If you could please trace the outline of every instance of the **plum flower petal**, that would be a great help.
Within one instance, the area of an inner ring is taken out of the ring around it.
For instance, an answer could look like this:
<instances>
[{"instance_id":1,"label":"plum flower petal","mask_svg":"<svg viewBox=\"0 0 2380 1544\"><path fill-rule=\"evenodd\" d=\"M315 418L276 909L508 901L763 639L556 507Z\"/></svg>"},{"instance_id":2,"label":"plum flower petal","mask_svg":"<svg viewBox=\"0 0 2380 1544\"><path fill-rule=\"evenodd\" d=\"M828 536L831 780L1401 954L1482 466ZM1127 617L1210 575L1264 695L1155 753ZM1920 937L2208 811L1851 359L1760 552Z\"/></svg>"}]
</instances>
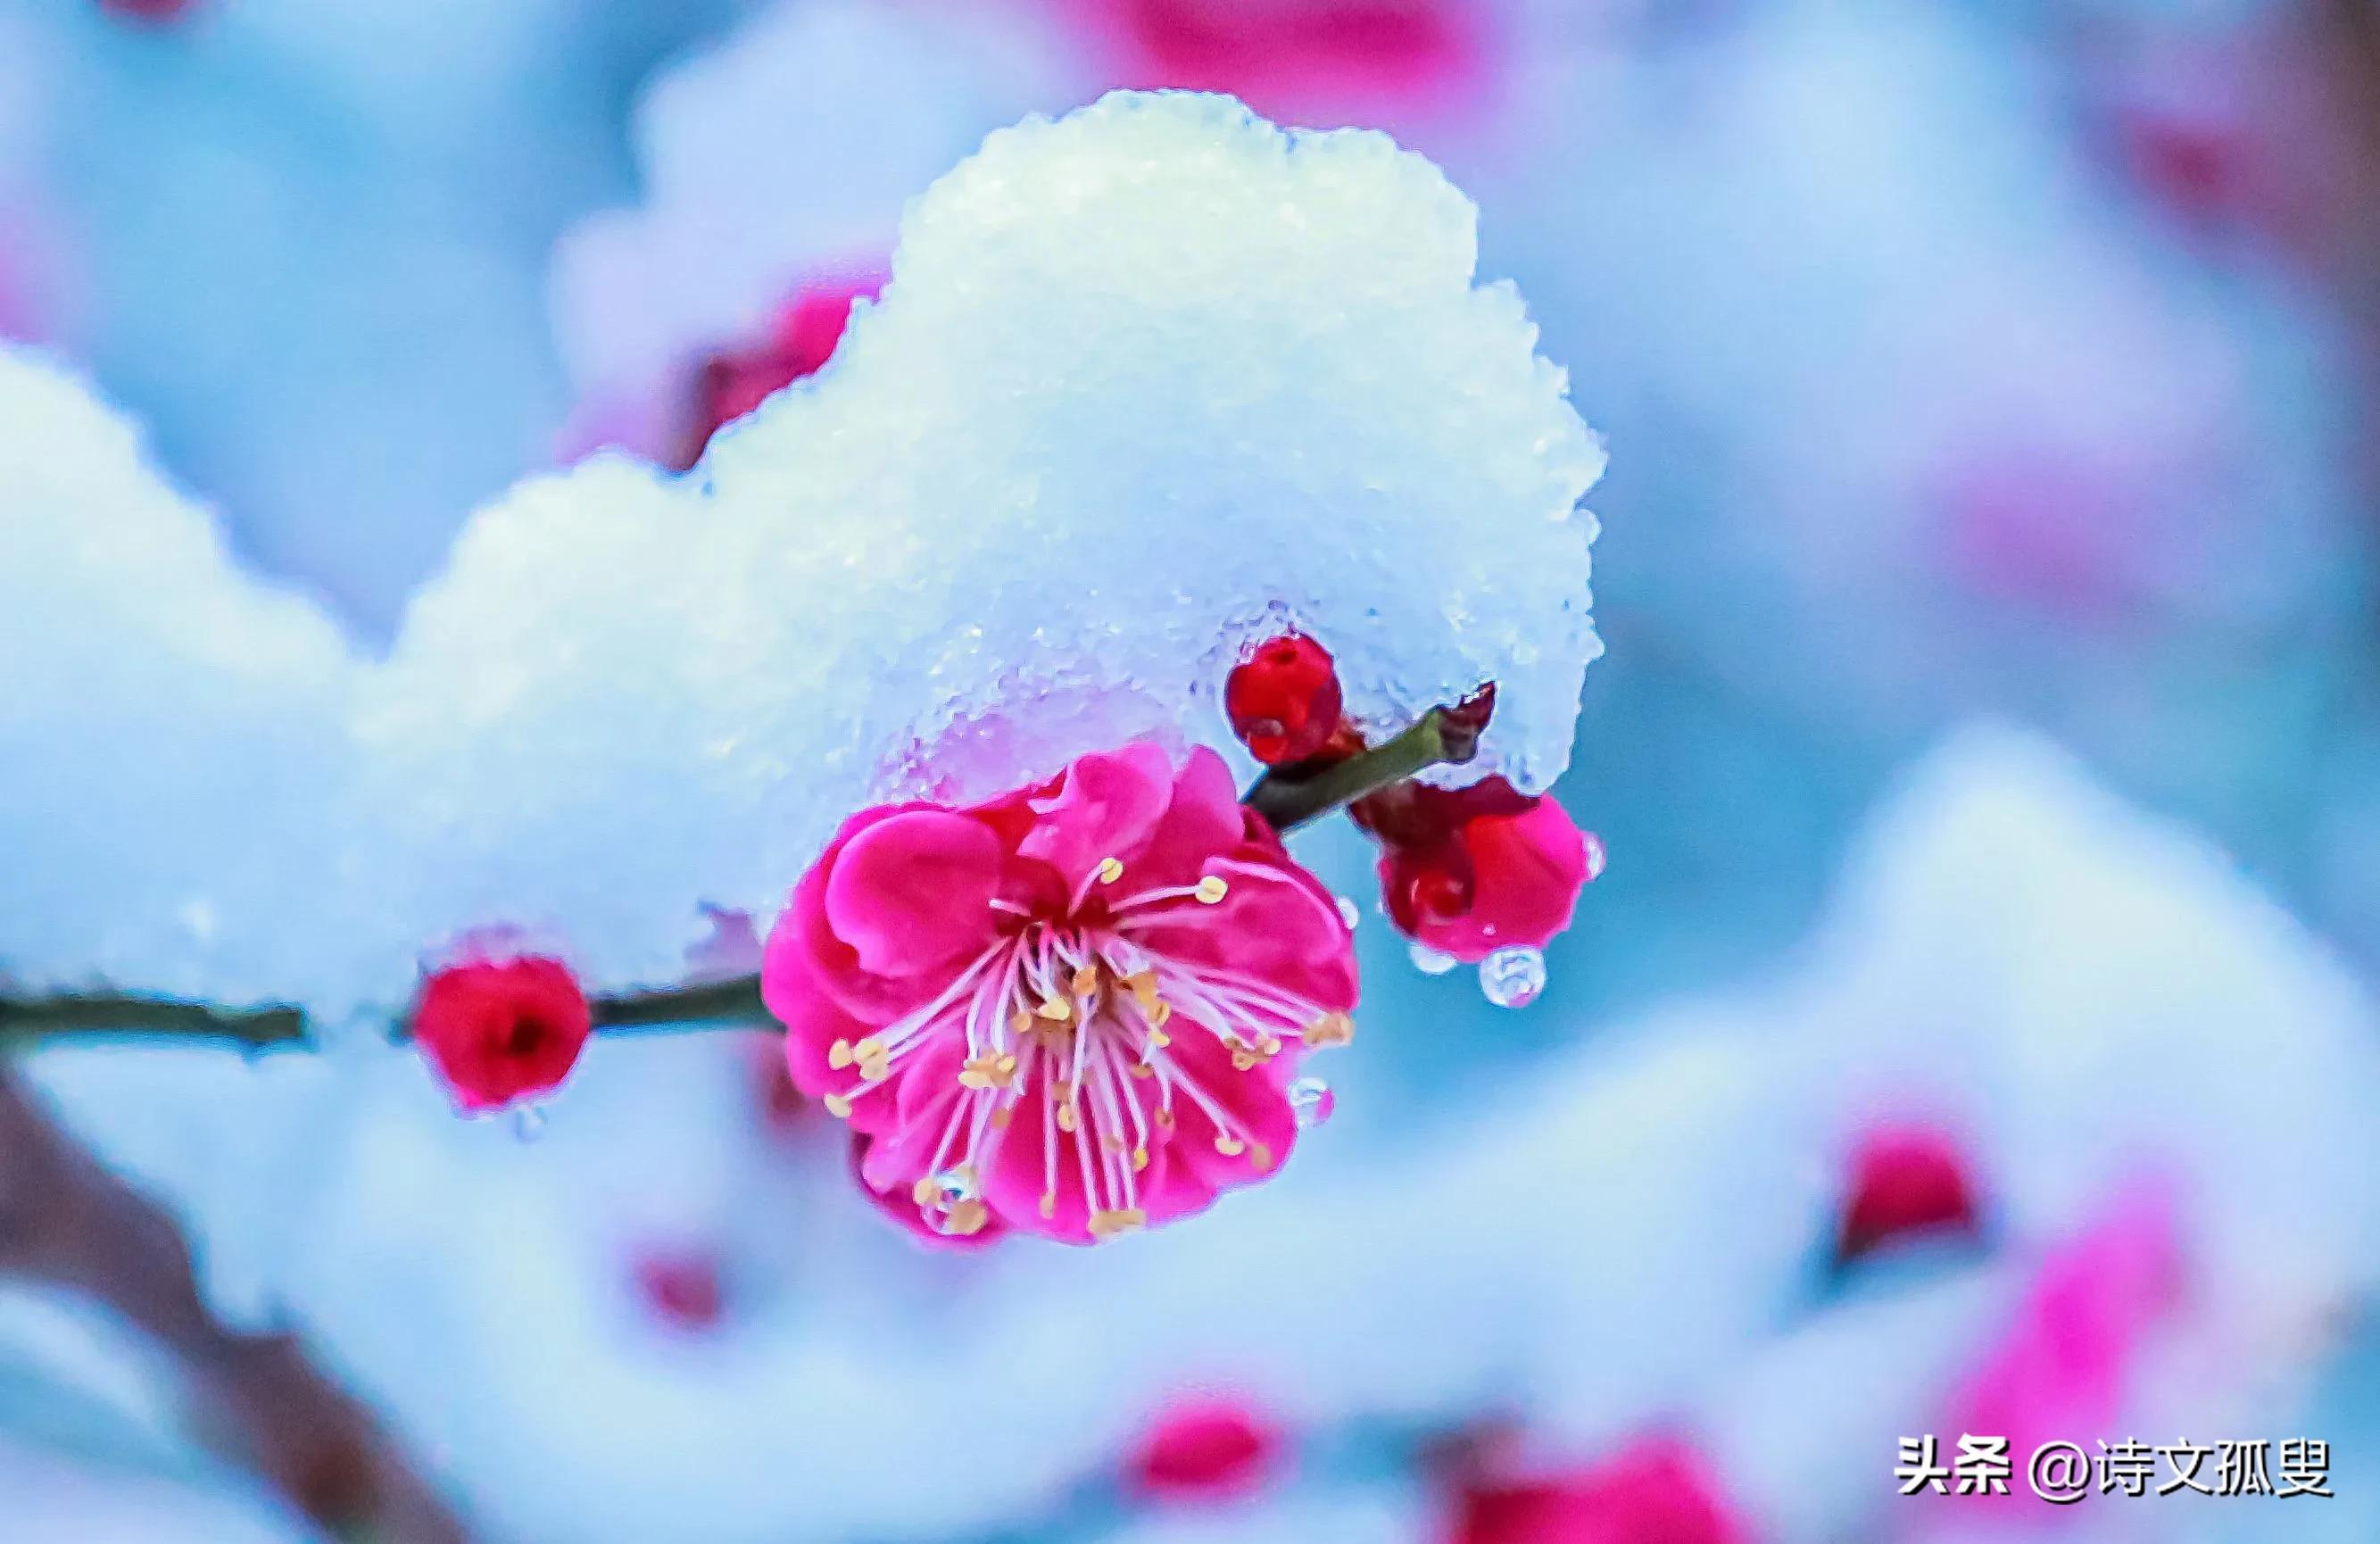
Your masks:
<instances>
[{"instance_id":1,"label":"plum flower petal","mask_svg":"<svg viewBox=\"0 0 2380 1544\"><path fill-rule=\"evenodd\" d=\"M1001 852L995 834L977 821L930 809L905 812L854 835L832 875L825 896L826 919L836 936L852 947L859 968L882 977L910 976L942 964L980 933L983 917L996 888Z\"/></svg>"},{"instance_id":2,"label":"plum flower petal","mask_svg":"<svg viewBox=\"0 0 2380 1544\"><path fill-rule=\"evenodd\" d=\"M1270 828L1238 808L1221 759L1200 748L1181 767L1152 745L1082 757L1052 782L959 809L915 804L855 817L796 886L766 946L763 994L788 1028L786 1060L792 1081L861 1134L855 1166L869 1194L927 1237L974 1241L1008 1229L1082 1244L1203 1210L1224 1189L1263 1177L1285 1160L1297 1134L1287 1087L1306 1047L1346 1039L1357 981L1347 931L1325 889L1290 861Z\"/></svg>"}]
</instances>

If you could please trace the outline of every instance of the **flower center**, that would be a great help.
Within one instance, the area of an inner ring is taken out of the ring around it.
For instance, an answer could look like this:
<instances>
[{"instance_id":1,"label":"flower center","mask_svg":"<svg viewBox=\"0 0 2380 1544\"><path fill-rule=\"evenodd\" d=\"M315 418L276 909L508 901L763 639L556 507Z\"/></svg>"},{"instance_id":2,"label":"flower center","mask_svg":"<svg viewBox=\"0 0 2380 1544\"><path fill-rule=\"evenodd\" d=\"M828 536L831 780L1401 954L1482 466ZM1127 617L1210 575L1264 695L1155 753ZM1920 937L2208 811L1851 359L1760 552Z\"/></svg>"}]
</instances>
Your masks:
<instances>
[{"instance_id":1,"label":"flower center","mask_svg":"<svg viewBox=\"0 0 2380 1544\"><path fill-rule=\"evenodd\" d=\"M990 1221L984 1185L995 1162L1029 1161L1005 1150L1038 1128L1041 1217L1054 1217L1064 1191L1079 1186L1092 1236L1103 1239L1147 1224L1144 1176L1156 1152L1177 1141L1186 1122L1224 1158L1245 1159L1254 1174L1269 1171L1277 1157L1233 1112L1243 1091L1218 1086L1220 1076L1258 1076L1293 1039L1309 1046L1344 1042L1353 1022L1246 972L1177 960L1148 945L1149 924L1184 907L1219 903L1228 887L1211 875L1195 885L1157 887L1059 918L1028 918L983 951L930 1003L879 1034L830 1048L830 1067L854 1071L857 1086L824 1100L837 1115L904 1079L895 1074L916 1063L915 1075L949 1078L922 1103L917 1119L940 1125L939 1139L913 1196L929 1221L946 1234L973 1234ZM1112 858L1100 866L1090 883L1112 886L1123 871ZM1047 1114L1012 1137L1017 1113L1029 1106Z\"/></svg>"}]
</instances>

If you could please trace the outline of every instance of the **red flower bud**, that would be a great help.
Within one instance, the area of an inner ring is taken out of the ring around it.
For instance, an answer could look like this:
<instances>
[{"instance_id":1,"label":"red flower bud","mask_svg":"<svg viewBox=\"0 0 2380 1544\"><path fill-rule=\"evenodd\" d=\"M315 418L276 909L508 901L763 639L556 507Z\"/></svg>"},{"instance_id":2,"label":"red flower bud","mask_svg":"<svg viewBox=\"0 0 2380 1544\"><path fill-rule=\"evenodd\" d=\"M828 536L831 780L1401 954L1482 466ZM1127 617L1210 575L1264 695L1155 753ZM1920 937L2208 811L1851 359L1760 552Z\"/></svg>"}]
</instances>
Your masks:
<instances>
[{"instance_id":1,"label":"red flower bud","mask_svg":"<svg viewBox=\"0 0 2380 1544\"><path fill-rule=\"evenodd\" d=\"M525 956L501 959L476 958L437 970L426 980L412 1018L413 1035L462 1110L477 1112L493 1110L551 1091L566 1077L591 1031L591 1009L577 979L566 967L551 957Z\"/></svg>"},{"instance_id":2,"label":"red flower bud","mask_svg":"<svg viewBox=\"0 0 2380 1544\"><path fill-rule=\"evenodd\" d=\"M1409 782L1367 796L1351 808L1356 822L1383 844L1378 871L1389 916L1401 932L1431 949L1471 964L1506 947L1542 947L1569 925L1582 888L1602 870L1601 842L1579 828L1550 796L1522 796L1499 775L1465 788L1451 791Z\"/></svg>"},{"instance_id":3,"label":"red flower bud","mask_svg":"<svg viewBox=\"0 0 2380 1544\"><path fill-rule=\"evenodd\" d=\"M1231 672L1225 686L1224 704L1232 730L1258 760L1272 766L1304 761L1322 751L1340 727L1342 705L1342 690L1330 654L1309 637L1285 633L1257 646Z\"/></svg>"}]
</instances>

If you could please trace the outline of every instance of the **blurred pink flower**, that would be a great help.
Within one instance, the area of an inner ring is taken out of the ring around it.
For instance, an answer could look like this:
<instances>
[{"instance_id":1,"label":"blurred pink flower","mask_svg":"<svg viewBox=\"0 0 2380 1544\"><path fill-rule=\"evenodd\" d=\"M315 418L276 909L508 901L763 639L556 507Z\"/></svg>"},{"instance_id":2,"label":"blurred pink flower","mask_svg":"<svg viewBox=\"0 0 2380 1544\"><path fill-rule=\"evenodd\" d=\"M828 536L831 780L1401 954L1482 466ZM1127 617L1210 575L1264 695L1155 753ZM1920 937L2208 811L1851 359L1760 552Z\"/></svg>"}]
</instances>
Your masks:
<instances>
[{"instance_id":1,"label":"blurred pink flower","mask_svg":"<svg viewBox=\"0 0 2380 1544\"><path fill-rule=\"evenodd\" d=\"M724 1316L725 1295L717 1257L699 1249L653 1249L638 1256L632 1267L639 1294L648 1310L657 1321L674 1331L698 1334L717 1328Z\"/></svg>"},{"instance_id":2,"label":"blurred pink flower","mask_svg":"<svg viewBox=\"0 0 2380 1544\"><path fill-rule=\"evenodd\" d=\"M2125 1407L2145 1340L2180 1303L2182 1280L2182 1252L2175 1198L2166 1187L2143 1183L2124 1191L2097 1221L2046 1258L2006 1331L1958 1389L1945 1430L2010 1438L2010 1451L2020 1465L2044 1442L2112 1436ZM2023 1501L2034 1513L2050 1504L2023 1495L2021 1477L2008 1497L1978 1498L1994 1501Z\"/></svg>"},{"instance_id":3,"label":"blurred pink flower","mask_svg":"<svg viewBox=\"0 0 2380 1544\"><path fill-rule=\"evenodd\" d=\"M1300 122L1342 113L1366 119L1402 105L1432 110L1479 95L1488 53L1484 8L1463 0L1071 0L1088 24L1105 31L1117 43L1116 84L1228 91L1269 115Z\"/></svg>"},{"instance_id":4,"label":"blurred pink flower","mask_svg":"<svg viewBox=\"0 0 2380 1544\"><path fill-rule=\"evenodd\" d=\"M1980 1223L1980 1208L1967 1154L1948 1132L1932 1124L1877 1124L1865 1129L1849 1161L1845 1198L1833 1257L1838 1266L1850 1264L1890 1245L1919 1235L1973 1234Z\"/></svg>"},{"instance_id":5,"label":"blurred pink flower","mask_svg":"<svg viewBox=\"0 0 2380 1544\"><path fill-rule=\"evenodd\" d=\"M1579 828L1553 796L1520 795L1502 776L1491 776L1464 789L1446 790L1416 783L1401 784L1358 801L1352 811L1358 823L1381 842L1378 873L1389 915L1399 930L1427 947L1472 964L1507 946L1541 947L1570 925L1582 889L1603 870L1601 841Z\"/></svg>"},{"instance_id":6,"label":"blurred pink flower","mask_svg":"<svg viewBox=\"0 0 2380 1544\"><path fill-rule=\"evenodd\" d=\"M746 347L717 352L701 364L694 384L691 418L676 461L680 470L693 466L720 427L752 411L770 395L820 370L835 353L856 300L875 298L886 281L880 272L823 278L800 288L779 312L768 334Z\"/></svg>"},{"instance_id":7,"label":"blurred pink flower","mask_svg":"<svg viewBox=\"0 0 2380 1544\"><path fill-rule=\"evenodd\" d=\"M1240 805L1223 760L1202 748L1177 770L1161 748L1139 744L1080 758L1054 779L966 808L907 802L853 816L795 887L769 940L761 979L768 1006L785 1024L792 1080L868 1139L857 1161L868 1190L911 1209L933 1234L964 1238L1003 1227L1081 1244L1202 1210L1225 1187L1262 1178L1287 1157L1298 1129L1287 1088L1305 1047L1345 1039L1357 985L1349 933L1328 890L1288 858L1272 829Z\"/></svg>"},{"instance_id":8,"label":"blurred pink flower","mask_svg":"<svg viewBox=\"0 0 2380 1544\"><path fill-rule=\"evenodd\" d=\"M1698 1453L1675 1437L1644 1438L1601 1464L1567 1473L1520 1479L1470 1480L1458 1498L1448 1538L1451 1544L1740 1544L1749 1536L1722 1499L1715 1477Z\"/></svg>"},{"instance_id":9,"label":"blurred pink flower","mask_svg":"<svg viewBox=\"0 0 2380 1544\"><path fill-rule=\"evenodd\" d=\"M145 22L162 23L178 20L192 7L194 0L99 0L100 8L110 13Z\"/></svg>"},{"instance_id":10,"label":"blurred pink flower","mask_svg":"<svg viewBox=\"0 0 2380 1544\"><path fill-rule=\"evenodd\" d=\"M1126 1483L1140 1494L1172 1501L1238 1499L1255 1491L1274 1473L1283 1454L1284 1441L1281 1431L1244 1401L1212 1396L1171 1404L1143 1435L1126 1463Z\"/></svg>"}]
</instances>

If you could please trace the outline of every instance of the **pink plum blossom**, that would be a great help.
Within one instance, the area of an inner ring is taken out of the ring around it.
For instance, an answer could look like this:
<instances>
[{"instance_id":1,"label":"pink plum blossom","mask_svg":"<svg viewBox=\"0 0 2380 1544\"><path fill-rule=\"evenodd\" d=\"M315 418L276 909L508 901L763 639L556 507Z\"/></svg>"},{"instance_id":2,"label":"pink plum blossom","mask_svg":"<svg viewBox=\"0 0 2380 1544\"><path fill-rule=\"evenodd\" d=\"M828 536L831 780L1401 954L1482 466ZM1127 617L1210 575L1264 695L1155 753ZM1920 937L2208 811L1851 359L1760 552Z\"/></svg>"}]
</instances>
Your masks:
<instances>
[{"instance_id":1,"label":"pink plum blossom","mask_svg":"<svg viewBox=\"0 0 2380 1544\"><path fill-rule=\"evenodd\" d=\"M1272 828L1241 805L1222 759L1197 748L1178 768L1161 748L1137 743L1081 757L1055 778L964 808L917 801L868 809L849 819L794 890L768 941L761 984L768 1007L787 1026L787 1063L794 1085L853 1125L864 1186L941 1237L968 1238L1002 1228L1085 1244L1203 1210L1222 1189L1263 1178L1289 1156L1298 1127L1287 1089L1305 1049L1348 1039L1357 979L1348 930L1329 891L1288 857Z\"/></svg>"}]
</instances>

